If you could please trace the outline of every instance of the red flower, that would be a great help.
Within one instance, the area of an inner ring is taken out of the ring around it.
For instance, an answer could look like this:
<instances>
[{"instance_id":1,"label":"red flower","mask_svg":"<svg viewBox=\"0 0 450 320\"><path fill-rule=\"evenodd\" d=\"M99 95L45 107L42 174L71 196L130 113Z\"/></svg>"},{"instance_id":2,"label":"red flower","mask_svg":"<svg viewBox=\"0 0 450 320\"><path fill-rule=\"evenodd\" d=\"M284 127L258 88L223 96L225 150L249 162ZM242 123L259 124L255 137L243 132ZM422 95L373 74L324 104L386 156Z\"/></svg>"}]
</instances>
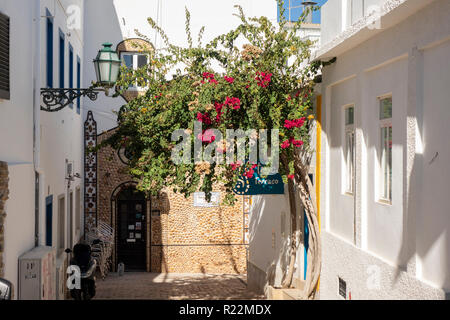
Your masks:
<instances>
[{"instance_id":1,"label":"red flower","mask_svg":"<svg viewBox=\"0 0 450 320\"><path fill-rule=\"evenodd\" d=\"M285 124L284 127L288 129L291 129L295 127L299 128L303 126L306 119L307 118L303 117L298 119L292 120L285 120Z\"/></svg>"},{"instance_id":2,"label":"red flower","mask_svg":"<svg viewBox=\"0 0 450 320\"><path fill-rule=\"evenodd\" d=\"M247 171L244 175L248 178L252 178L254 174L254 170L252 169L251 169Z\"/></svg>"},{"instance_id":3,"label":"red flower","mask_svg":"<svg viewBox=\"0 0 450 320\"><path fill-rule=\"evenodd\" d=\"M300 140L293 140L292 143L295 147L300 147L302 146L304 142Z\"/></svg>"},{"instance_id":4,"label":"red flower","mask_svg":"<svg viewBox=\"0 0 450 320\"><path fill-rule=\"evenodd\" d=\"M294 176L295 175L291 174L287 176L289 178L287 179L294 180Z\"/></svg>"},{"instance_id":5,"label":"red flower","mask_svg":"<svg viewBox=\"0 0 450 320\"><path fill-rule=\"evenodd\" d=\"M239 161L235 163L231 163L230 166L231 166L233 171L234 171L240 166L240 162Z\"/></svg>"},{"instance_id":6,"label":"red flower","mask_svg":"<svg viewBox=\"0 0 450 320\"><path fill-rule=\"evenodd\" d=\"M257 77L256 75L255 79L257 82L258 86L265 88L269 85L271 81L272 73L257 72Z\"/></svg>"},{"instance_id":7,"label":"red flower","mask_svg":"<svg viewBox=\"0 0 450 320\"><path fill-rule=\"evenodd\" d=\"M290 146L290 142L289 140L285 140L281 145L281 148L284 149L288 148Z\"/></svg>"},{"instance_id":8,"label":"red flower","mask_svg":"<svg viewBox=\"0 0 450 320\"><path fill-rule=\"evenodd\" d=\"M210 79L209 82L210 83L212 83L216 85L218 84L218 81L214 79Z\"/></svg>"},{"instance_id":9,"label":"red flower","mask_svg":"<svg viewBox=\"0 0 450 320\"><path fill-rule=\"evenodd\" d=\"M224 104L233 107L234 110L240 109L240 104L241 102L239 98L233 97L227 97Z\"/></svg>"},{"instance_id":10,"label":"red flower","mask_svg":"<svg viewBox=\"0 0 450 320\"><path fill-rule=\"evenodd\" d=\"M216 101L214 105L217 113L216 118L216 122L219 123L220 123L220 120L223 113L222 110L224 104L221 104L217 102Z\"/></svg>"},{"instance_id":11,"label":"red flower","mask_svg":"<svg viewBox=\"0 0 450 320\"><path fill-rule=\"evenodd\" d=\"M197 120L205 124L206 125L210 125L212 122L208 114L206 113L207 114L203 114L199 112L197 114Z\"/></svg>"},{"instance_id":12,"label":"red flower","mask_svg":"<svg viewBox=\"0 0 450 320\"><path fill-rule=\"evenodd\" d=\"M234 78L232 77L224 76L224 78L228 83L232 84L234 82Z\"/></svg>"},{"instance_id":13,"label":"red flower","mask_svg":"<svg viewBox=\"0 0 450 320\"><path fill-rule=\"evenodd\" d=\"M202 74L204 79L214 79L215 77L216 76L212 73L205 72Z\"/></svg>"}]
</instances>

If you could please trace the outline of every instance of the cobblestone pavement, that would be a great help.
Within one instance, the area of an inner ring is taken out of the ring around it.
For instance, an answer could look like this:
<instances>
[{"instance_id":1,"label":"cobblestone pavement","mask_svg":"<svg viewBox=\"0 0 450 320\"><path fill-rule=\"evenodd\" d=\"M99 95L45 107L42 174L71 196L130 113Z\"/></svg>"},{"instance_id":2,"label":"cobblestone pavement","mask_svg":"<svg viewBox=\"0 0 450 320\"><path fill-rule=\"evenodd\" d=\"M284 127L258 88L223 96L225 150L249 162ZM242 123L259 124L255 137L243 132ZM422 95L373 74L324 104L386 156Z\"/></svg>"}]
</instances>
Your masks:
<instances>
[{"instance_id":1,"label":"cobblestone pavement","mask_svg":"<svg viewBox=\"0 0 450 320\"><path fill-rule=\"evenodd\" d=\"M173 274L145 273L131 273L131 272L119 277L117 273L110 273L105 280L97 279L97 291L95 299L143 299L166 300L180 300L184 299L203 300L215 300L219 299L230 300L250 300L263 299L265 298L247 290L245 282L246 276L241 275L211 274Z\"/></svg>"}]
</instances>

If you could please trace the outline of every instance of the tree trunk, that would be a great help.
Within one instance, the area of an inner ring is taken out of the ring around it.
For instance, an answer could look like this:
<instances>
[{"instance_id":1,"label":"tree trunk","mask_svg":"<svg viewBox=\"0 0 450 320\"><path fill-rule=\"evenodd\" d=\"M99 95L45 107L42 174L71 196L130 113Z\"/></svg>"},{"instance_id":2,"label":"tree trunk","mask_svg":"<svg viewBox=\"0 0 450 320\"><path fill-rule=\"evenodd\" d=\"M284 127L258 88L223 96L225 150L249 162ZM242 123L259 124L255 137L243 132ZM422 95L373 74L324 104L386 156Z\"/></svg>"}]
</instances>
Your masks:
<instances>
[{"instance_id":1,"label":"tree trunk","mask_svg":"<svg viewBox=\"0 0 450 320\"><path fill-rule=\"evenodd\" d=\"M307 276L305 285L301 297L303 299L314 299L316 296L321 267L321 245L320 232L318 223L317 214L316 196L314 188L308 174L308 166L305 165L300 155L297 155L294 162L295 176L298 193L306 214L307 221L309 232L309 244L307 264ZM294 181L289 179L288 184L290 209L291 227L290 260L287 272L282 284L282 288L289 288L292 283L295 261L298 248L298 234L296 217L297 207L295 200L295 188ZM282 155L282 162L286 172L289 172L289 165L287 162L286 157Z\"/></svg>"}]
</instances>

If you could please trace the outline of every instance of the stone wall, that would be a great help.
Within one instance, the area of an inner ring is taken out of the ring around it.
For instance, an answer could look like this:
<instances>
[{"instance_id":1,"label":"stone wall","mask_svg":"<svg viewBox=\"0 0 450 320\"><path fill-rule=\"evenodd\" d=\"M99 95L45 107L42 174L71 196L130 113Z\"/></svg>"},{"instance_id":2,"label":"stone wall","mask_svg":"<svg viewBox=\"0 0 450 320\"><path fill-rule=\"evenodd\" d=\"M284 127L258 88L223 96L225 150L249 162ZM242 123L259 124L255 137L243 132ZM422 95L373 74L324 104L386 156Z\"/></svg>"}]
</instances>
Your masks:
<instances>
[{"instance_id":1,"label":"stone wall","mask_svg":"<svg viewBox=\"0 0 450 320\"><path fill-rule=\"evenodd\" d=\"M8 165L4 162L0 162L0 278L4 276L3 252L5 247L4 230L5 218L6 220L5 204L9 194L8 184L9 180L8 173Z\"/></svg>"},{"instance_id":2,"label":"stone wall","mask_svg":"<svg viewBox=\"0 0 450 320\"><path fill-rule=\"evenodd\" d=\"M244 228L243 197L239 196L236 204L232 207L225 206L211 207L194 207L193 195L186 199L183 195L174 193L170 190L162 190L159 197L151 197L147 202L147 232L147 271L156 272L195 273L246 273L247 255L247 245L244 239ZM116 230L116 206L113 198L120 192L121 186L129 185L132 179L126 172L127 166L120 160L118 151L106 146L98 152L98 219L112 225ZM98 136L99 143L114 133L113 129ZM221 191L221 200L225 197L224 189L219 186L214 191ZM151 212L159 212L159 214L155 216Z\"/></svg>"}]
</instances>

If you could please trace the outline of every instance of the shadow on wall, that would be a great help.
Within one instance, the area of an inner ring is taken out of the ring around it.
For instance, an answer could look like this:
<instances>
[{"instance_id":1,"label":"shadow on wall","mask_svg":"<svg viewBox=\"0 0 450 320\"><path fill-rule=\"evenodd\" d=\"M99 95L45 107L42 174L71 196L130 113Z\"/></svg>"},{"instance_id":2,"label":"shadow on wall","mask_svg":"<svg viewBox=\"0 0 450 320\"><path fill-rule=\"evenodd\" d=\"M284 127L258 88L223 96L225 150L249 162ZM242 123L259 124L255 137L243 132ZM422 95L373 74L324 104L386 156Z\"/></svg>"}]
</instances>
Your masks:
<instances>
[{"instance_id":1,"label":"shadow on wall","mask_svg":"<svg viewBox=\"0 0 450 320\"><path fill-rule=\"evenodd\" d=\"M265 273L265 277L264 284L262 283L263 279L249 279L255 275L248 274L249 282L257 281L259 286L267 287L268 285L278 287L281 283L285 276L289 263L290 225L290 213L288 203L288 196L285 192L285 195L254 196L251 210L249 246L250 254L249 262ZM301 243L297 255L297 262L301 253ZM298 271L298 267L293 276L296 277ZM298 228L302 225L297 220ZM262 290L262 287L257 290Z\"/></svg>"}]
</instances>

